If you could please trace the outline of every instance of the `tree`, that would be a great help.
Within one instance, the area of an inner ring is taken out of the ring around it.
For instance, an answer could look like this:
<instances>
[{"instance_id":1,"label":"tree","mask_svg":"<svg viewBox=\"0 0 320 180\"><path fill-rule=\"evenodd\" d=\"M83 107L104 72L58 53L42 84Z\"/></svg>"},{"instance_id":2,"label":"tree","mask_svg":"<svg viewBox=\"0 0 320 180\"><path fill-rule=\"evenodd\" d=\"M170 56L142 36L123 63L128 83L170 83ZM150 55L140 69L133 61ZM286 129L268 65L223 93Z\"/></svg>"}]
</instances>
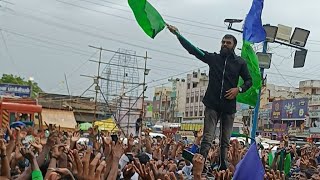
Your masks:
<instances>
[{"instance_id":1,"label":"tree","mask_svg":"<svg viewBox=\"0 0 320 180\"><path fill-rule=\"evenodd\" d=\"M15 75L9 74L3 74L1 80L0 78L0 83L5 83L21 85L27 85L31 86L32 90L32 93L31 95L34 99L38 94L39 92L43 92L41 88L37 85L39 84L33 81L27 80L25 80L25 79Z\"/></svg>"}]
</instances>

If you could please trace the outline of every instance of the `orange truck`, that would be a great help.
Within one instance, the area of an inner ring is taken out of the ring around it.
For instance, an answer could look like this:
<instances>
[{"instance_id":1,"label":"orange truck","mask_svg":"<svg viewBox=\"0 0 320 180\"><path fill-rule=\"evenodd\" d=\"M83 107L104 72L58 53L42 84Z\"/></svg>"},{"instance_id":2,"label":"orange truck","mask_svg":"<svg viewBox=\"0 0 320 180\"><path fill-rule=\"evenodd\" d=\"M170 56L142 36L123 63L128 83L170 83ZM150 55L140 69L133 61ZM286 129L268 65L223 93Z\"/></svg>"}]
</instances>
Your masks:
<instances>
[{"instance_id":1,"label":"orange truck","mask_svg":"<svg viewBox=\"0 0 320 180\"><path fill-rule=\"evenodd\" d=\"M0 128L4 129L10 124L16 121L20 121L25 123L28 126L33 126L36 124L41 126L38 127L42 127L42 117L41 119L42 106L38 105L37 101L33 99L29 98L11 98L1 97L0 100Z\"/></svg>"}]
</instances>

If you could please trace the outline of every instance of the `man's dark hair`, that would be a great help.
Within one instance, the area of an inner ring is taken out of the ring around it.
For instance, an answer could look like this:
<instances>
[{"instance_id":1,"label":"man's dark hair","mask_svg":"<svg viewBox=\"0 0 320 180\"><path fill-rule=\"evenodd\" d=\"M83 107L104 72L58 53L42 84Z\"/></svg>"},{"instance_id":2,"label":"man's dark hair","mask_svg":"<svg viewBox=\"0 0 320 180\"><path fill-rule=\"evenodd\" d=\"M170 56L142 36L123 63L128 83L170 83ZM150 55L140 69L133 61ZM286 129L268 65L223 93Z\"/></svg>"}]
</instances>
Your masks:
<instances>
[{"instance_id":1,"label":"man's dark hair","mask_svg":"<svg viewBox=\"0 0 320 180\"><path fill-rule=\"evenodd\" d=\"M146 163L150 161L150 160L149 156L145 153L140 153L138 156L138 158L141 164L147 165L145 164L148 164Z\"/></svg>"},{"instance_id":2,"label":"man's dark hair","mask_svg":"<svg viewBox=\"0 0 320 180\"><path fill-rule=\"evenodd\" d=\"M235 48L237 44L237 39L232 35L231 34L227 34L222 38L227 39L233 39L234 45Z\"/></svg>"}]
</instances>

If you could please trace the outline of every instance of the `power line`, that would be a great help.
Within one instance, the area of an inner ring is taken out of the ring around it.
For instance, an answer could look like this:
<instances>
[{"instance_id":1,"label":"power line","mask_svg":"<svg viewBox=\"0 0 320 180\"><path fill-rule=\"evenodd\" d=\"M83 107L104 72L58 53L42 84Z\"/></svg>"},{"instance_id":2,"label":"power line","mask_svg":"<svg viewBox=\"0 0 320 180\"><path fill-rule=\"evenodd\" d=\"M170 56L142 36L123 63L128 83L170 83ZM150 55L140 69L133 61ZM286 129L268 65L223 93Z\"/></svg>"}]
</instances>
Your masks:
<instances>
[{"instance_id":1,"label":"power line","mask_svg":"<svg viewBox=\"0 0 320 180\"><path fill-rule=\"evenodd\" d=\"M190 70L180 73L171 75L164 78L162 78L154 80L147 82L148 83L152 83L157 82L163 80L165 80L171 77L176 76L177 76L188 73L188 72L193 71L207 67L209 66L207 65L194 69Z\"/></svg>"},{"instance_id":2,"label":"power line","mask_svg":"<svg viewBox=\"0 0 320 180\"><path fill-rule=\"evenodd\" d=\"M5 38L3 34L3 30L1 28L0 30L1 35L5 48L5 49L10 60L13 64L16 68L17 66L9 51Z\"/></svg>"},{"instance_id":3,"label":"power line","mask_svg":"<svg viewBox=\"0 0 320 180\"><path fill-rule=\"evenodd\" d=\"M224 26L220 26L207 23L197 21L193 20L183 19L185 18L180 18L178 17L165 14L162 14L162 16L171 18L180 20L188 22L200 24L214 27L223 28L227 28ZM117 6L128 8L128 6L123 5L112 2L105 0L100 0L100 1L115 5L119 5Z\"/></svg>"},{"instance_id":4,"label":"power line","mask_svg":"<svg viewBox=\"0 0 320 180\"><path fill-rule=\"evenodd\" d=\"M6 32L12 33L16 35L22 36L28 38L30 38L37 41L49 43L56 45L60 45L62 44L54 43L53 43L49 41L45 41L38 38L31 37L29 36L14 32L10 31L5 30L7 31ZM174 76L176 76L187 73L188 72L192 71L193 70L188 70L188 71L181 73L169 76L168 78ZM152 80L155 82L160 80L167 79L167 76L166 78L162 78L157 80ZM204 67L200 67L200 69L206 67L208 66L202 66ZM81 66L84 64L85 64L84 62ZM195 70L197 69L192 69ZM68 45L67 47L69 47ZM165 69L164 67L163 69Z\"/></svg>"},{"instance_id":5,"label":"power line","mask_svg":"<svg viewBox=\"0 0 320 180\"><path fill-rule=\"evenodd\" d=\"M86 25L88 24L78 23L72 22L69 20L68 19L55 16L52 15L46 12L43 12L35 9L23 8L24 9L33 12L38 12L42 14L44 14L48 16L65 22L66 21L70 22L73 24L87 27L93 29L95 29L101 31L105 33L110 33L110 34L122 37L132 38L122 34L115 33L113 32L109 32L104 29L98 28L94 26ZM180 31L185 34L189 34L195 36L209 38L214 39L218 39L220 40L222 38L213 37L211 36L203 35L195 33L185 32L187 31ZM182 50L174 47L170 47L170 49L178 50L180 51ZM35 19L34 17L30 17L30 15L24 14L25 16L30 18ZM136 40L145 43L151 43L149 42L140 40ZM167 43L166 45L160 45L167 48L169 48L168 47ZM17 12L14 14L17 15ZM19 12L22 14L24 13Z\"/></svg>"},{"instance_id":6,"label":"power line","mask_svg":"<svg viewBox=\"0 0 320 180\"><path fill-rule=\"evenodd\" d=\"M65 1L57 0L55 0L61 3L76 7L87 10L95 12L104 14L110 16L111 16L122 19L127 20L134 22L136 21L133 19L121 16L110 13L104 12L105 11L100 11L75 4L66 2ZM204 29L214 30L215 31L228 33L232 33L236 34L237 33L226 31L228 30L222 30L214 28L202 26L192 24L188 23L185 23L173 20L169 20L168 22L172 22L185 25L196 27ZM81 1L89 2L89 3L97 5L114 9L116 9L117 8L107 6L92 2L85 0L78 0ZM130 13L132 12L128 10L124 10L122 9L120 10L126 12ZM193 35L196 35L196 33L193 33ZM201 35L197 34L197 35L202 36L204 35ZM189 34L191 34L190 32Z\"/></svg>"},{"instance_id":7,"label":"power line","mask_svg":"<svg viewBox=\"0 0 320 180\"><path fill-rule=\"evenodd\" d=\"M127 8L126 9L114 8L116 7L109 6L102 4L101 4L86 0L79 0L77 1L82 1L100 6L109 8L119 10L125 12L131 13L133 12L129 10L125 10L129 7L124 5L123 5L112 2L105 0L99 0L105 2L106 2L110 4L117 5L123 7ZM183 19L185 18L179 18L177 17L164 14L161 16L165 17L174 18L172 19L177 19L188 22L196 23L208 26L222 28L227 28L227 26L220 26L207 23L203 23L198 21ZM205 29L208 29L223 32L231 33L238 34L236 33L231 31L217 29L203 26L200 26L192 24L182 22L173 20L169 20L169 22L174 22L180 24L197 27ZM311 41L316 42L320 42L320 41L316 40L308 40ZM319 43L309 43L311 44L320 45ZM62 1L58 0L56 0L60 2Z\"/></svg>"},{"instance_id":8,"label":"power line","mask_svg":"<svg viewBox=\"0 0 320 180\"><path fill-rule=\"evenodd\" d=\"M287 79L283 76L279 70L272 61L273 66L275 67L277 71L283 79L284 80L292 87L295 88Z\"/></svg>"},{"instance_id":9,"label":"power line","mask_svg":"<svg viewBox=\"0 0 320 180\"><path fill-rule=\"evenodd\" d=\"M179 63L174 61L168 61L161 59L156 59L159 61L163 61L172 63L177 64L186 65L190 66L190 64L183 63ZM101 29L97 28L96 27L83 24L79 24L75 23L74 24L88 27L92 28L96 28L98 30L102 30L100 31L107 32ZM47 13L44 13L44 14L51 16L49 17L57 18L57 19L66 21L66 19L65 18L55 17L57 16L52 16ZM53 40L65 43L71 44L75 44L75 43L64 41L58 40L56 39L52 39ZM219 38L207 36L205 36L205 37L217 39L221 39ZM112 34L120 36L122 36L124 35L113 33ZM37 10L33 10L33 11L37 11L41 13L42 13L44 12L42 12ZM142 41L140 42L148 43L150 42ZM188 33L186 34L190 34L194 35L194 33ZM175 48L170 47L170 49L174 49ZM50 38L45 37L46 39L50 39ZM168 47L167 44L166 47ZM39 36L38 34L37 37ZM24 9L26 9L25 7ZM42 37L44 37L43 35ZM179 50L181 50L180 48Z\"/></svg>"},{"instance_id":10,"label":"power line","mask_svg":"<svg viewBox=\"0 0 320 180\"><path fill-rule=\"evenodd\" d=\"M7 4L14 5L14 3L4 0L0 0L0 2L3 2ZM0 5L0 7L1 7L1 6Z\"/></svg>"},{"instance_id":11,"label":"power line","mask_svg":"<svg viewBox=\"0 0 320 180\"><path fill-rule=\"evenodd\" d=\"M111 41L116 42L122 44L124 44L135 47L140 48L151 51L163 54L169 55L186 59L193 60L195 59L190 57L189 57L173 53L156 49L147 47L140 45L132 43L127 42L125 41L119 40L109 37L102 35L97 34L86 31L72 27L67 26L62 24L56 23L54 25L47 22L49 21L44 21L38 18L34 18L36 17L33 18L40 20L39 21L52 26L56 26L70 31L75 31L84 34L94 37L100 38Z\"/></svg>"},{"instance_id":12,"label":"power line","mask_svg":"<svg viewBox=\"0 0 320 180\"><path fill-rule=\"evenodd\" d=\"M12 63L13 63L14 68L17 68L18 66L16 64L9 51L5 38L1 29L0 30L0 31L3 42L4 43L7 54L7 55ZM15 80L18 85L19 83L15 77L14 80ZM20 73L18 72L21 72L17 70L16 72L17 72L20 77Z\"/></svg>"},{"instance_id":13,"label":"power line","mask_svg":"<svg viewBox=\"0 0 320 180\"><path fill-rule=\"evenodd\" d=\"M54 50L56 51L68 53L81 55L85 56L89 56L90 54L85 53L73 50L69 50L58 48L54 46L51 46L47 44L45 44L42 42L34 40L35 42L39 42L42 44L33 43L33 41L27 41L29 42L24 41L12 40L10 40L10 43L17 43L16 46L17 44L22 45L20 44L26 45L23 47L31 47L29 46L36 47L45 48L50 50ZM18 37L17 35L12 34L13 36L17 36ZM57 55L61 55L60 52L59 54L55 54ZM25 39L29 39L31 38L27 38ZM25 38L24 36L23 38Z\"/></svg>"},{"instance_id":14,"label":"power line","mask_svg":"<svg viewBox=\"0 0 320 180\"><path fill-rule=\"evenodd\" d=\"M79 49L69 46L62 44L57 43L50 41L42 39L37 37L31 36L17 32L7 29L5 29L1 27L0 26L0 30L1 30L14 35L23 37L29 39L30 39L44 43L47 43L63 47L71 49L78 51L80 51L77 53L85 55L89 55L88 54L78 53L80 52L85 52L84 50ZM90 53L88 50L87 52Z\"/></svg>"},{"instance_id":15,"label":"power line","mask_svg":"<svg viewBox=\"0 0 320 180\"><path fill-rule=\"evenodd\" d=\"M207 29L223 32L229 32L226 30L222 30L214 28L213 28L202 26L197 25L183 22L178 21L174 20L168 20L168 22L172 22L184 25L187 25L201 28L206 29ZM108 5L101 4L86 0L79 0L77 1L81 1L89 3L96 5L113 9L115 9L120 11L125 12L132 14L132 11L123 9L117 8L110 6L106 6ZM208 24L206 24L207 26L223 28L226 29L226 27L220 26L215 26ZM172 18L177 19L182 19L180 18L175 18L172 16L170 16ZM170 17L165 15L163 15L165 16L163 17ZM56 1L63 2L59 0L58 0ZM193 21L187 21L190 22L195 22ZM130 19L131 20L135 21L136 20ZM114 4L116 3L112 3L110 4ZM68 2L69 6L71 3L69 4ZM74 3L73 5L75 5ZM117 17L119 17L118 15ZM203 22L202 24L204 24ZM122 19L122 16L121 17Z\"/></svg>"}]
</instances>

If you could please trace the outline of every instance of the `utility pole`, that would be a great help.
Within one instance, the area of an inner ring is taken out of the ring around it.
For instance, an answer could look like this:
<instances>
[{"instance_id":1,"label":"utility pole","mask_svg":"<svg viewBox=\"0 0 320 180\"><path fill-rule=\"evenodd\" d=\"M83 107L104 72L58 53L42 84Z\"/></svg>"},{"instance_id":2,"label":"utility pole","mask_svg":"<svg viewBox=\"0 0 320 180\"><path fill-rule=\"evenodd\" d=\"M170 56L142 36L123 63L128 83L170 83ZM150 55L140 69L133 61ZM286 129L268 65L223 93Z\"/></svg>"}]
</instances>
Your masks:
<instances>
[{"instance_id":1,"label":"utility pole","mask_svg":"<svg viewBox=\"0 0 320 180\"><path fill-rule=\"evenodd\" d=\"M167 120L167 93L166 95L165 104L165 108L164 117L165 123Z\"/></svg>"},{"instance_id":2,"label":"utility pole","mask_svg":"<svg viewBox=\"0 0 320 180\"><path fill-rule=\"evenodd\" d=\"M129 135L129 129L130 125L129 127L130 121L130 108L129 108L128 113L127 127L127 135ZM130 96L128 102L129 100L129 107L131 106L131 99Z\"/></svg>"},{"instance_id":3,"label":"utility pole","mask_svg":"<svg viewBox=\"0 0 320 180\"><path fill-rule=\"evenodd\" d=\"M96 86L95 87L95 101L94 116L93 123L94 125L96 120L97 106L97 102L98 94L100 91L99 81L100 79L100 73L101 61L102 51L102 47L100 47L99 57L98 66L96 79L94 79L94 82Z\"/></svg>"},{"instance_id":4,"label":"utility pole","mask_svg":"<svg viewBox=\"0 0 320 180\"><path fill-rule=\"evenodd\" d=\"M148 75L149 71L148 69L147 71L147 63L148 55L147 50L144 58L145 61L144 66L143 84L142 100L142 120L140 130L140 135L141 137L141 132L143 128L145 117L145 108L144 104L145 98L146 84L145 80L146 82L146 75Z\"/></svg>"},{"instance_id":5,"label":"utility pole","mask_svg":"<svg viewBox=\"0 0 320 180\"><path fill-rule=\"evenodd\" d=\"M253 139L256 135L257 124L259 115L260 103L261 93L261 89L260 87L259 92L257 102L255 107L253 117L252 124L251 137L253 137ZM264 41L263 46L263 53L267 53L268 42L266 41ZM264 68L260 68L261 76L262 81L264 78Z\"/></svg>"},{"instance_id":6,"label":"utility pole","mask_svg":"<svg viewBox=\"0 0 320 180\"><path fill-rule=\"evenodd\" d=\"M160 101L159 105L160 104L159 108L160 116L160 120L162 116L162 102L163 88L163 83L162 85L160 95Z\"/></svg>"}]
</instances>

